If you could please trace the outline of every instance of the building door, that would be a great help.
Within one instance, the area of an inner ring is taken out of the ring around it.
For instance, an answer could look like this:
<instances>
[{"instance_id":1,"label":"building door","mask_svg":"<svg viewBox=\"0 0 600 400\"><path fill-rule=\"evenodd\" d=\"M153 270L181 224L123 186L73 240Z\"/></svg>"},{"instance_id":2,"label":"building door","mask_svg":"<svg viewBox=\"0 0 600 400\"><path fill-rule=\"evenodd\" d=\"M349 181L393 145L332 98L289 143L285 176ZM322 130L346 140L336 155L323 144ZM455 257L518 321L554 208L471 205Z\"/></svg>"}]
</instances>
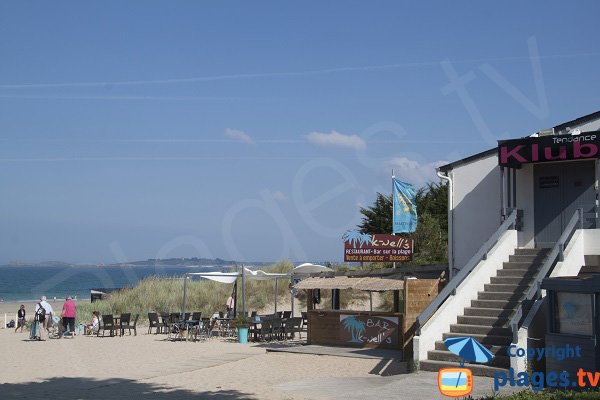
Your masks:
<instances>
[{"instance_id":1,"label":"building door","mask_svg":"<svg viewBox=\"0 0 600 400\"><path fill-rule=\"evenodd\" d=\"M595 222L596 203L595 180L595 161L578 161L576 162L544 163L534 165L534 211L535 237L536 247L552 247L559 237L575 212L579 207L584 209L584 228L595 228Z\"/></svg>"}]
</instances>

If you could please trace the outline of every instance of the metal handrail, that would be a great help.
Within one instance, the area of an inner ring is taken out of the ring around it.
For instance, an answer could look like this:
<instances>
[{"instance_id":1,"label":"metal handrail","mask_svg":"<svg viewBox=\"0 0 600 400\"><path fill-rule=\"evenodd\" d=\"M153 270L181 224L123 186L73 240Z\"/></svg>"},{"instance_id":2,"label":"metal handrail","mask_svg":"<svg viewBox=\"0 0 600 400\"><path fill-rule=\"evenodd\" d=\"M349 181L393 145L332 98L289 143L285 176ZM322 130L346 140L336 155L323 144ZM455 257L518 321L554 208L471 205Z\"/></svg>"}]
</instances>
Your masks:
<instances>
[{"instance_id":1,"label":"metal handrail","mask_svg":"<svg viewBox=\"0 0 600 400\"><path fill-rule=\"evenodd\" d=\"M498 241L503 233L508 230L516 228L518 210L513 209L509 216L503 222L493 235L486 241L472 258L468 262L442 290L436 297L420 314L416 319L416 335L419 335L421 327L425 324L448 297L456 293L456 289L478 264L482 260L487 259L487 254Z\"/></svg>"},{"instance_id":2,"label":"metal handrail","mask_svg":"<svg viewBox=\"0 0 600 400\"><path fill-rule=\"evenodd\" d=\"M513 338L513 343L518 343L518 336L519 324L523 316L524 305L528 306L541 298L541 285L542 281L550 271L555 266L556 262L560 262L564 261L564 248L568 245L573 233L576 228L583 229L583 209L579 208L574 214L556 243L550 252L543 265L536 275L531 286L527 292L524 299L519 303L518 307L509 324L512 330Z\"/></svg>"}]
</instances>

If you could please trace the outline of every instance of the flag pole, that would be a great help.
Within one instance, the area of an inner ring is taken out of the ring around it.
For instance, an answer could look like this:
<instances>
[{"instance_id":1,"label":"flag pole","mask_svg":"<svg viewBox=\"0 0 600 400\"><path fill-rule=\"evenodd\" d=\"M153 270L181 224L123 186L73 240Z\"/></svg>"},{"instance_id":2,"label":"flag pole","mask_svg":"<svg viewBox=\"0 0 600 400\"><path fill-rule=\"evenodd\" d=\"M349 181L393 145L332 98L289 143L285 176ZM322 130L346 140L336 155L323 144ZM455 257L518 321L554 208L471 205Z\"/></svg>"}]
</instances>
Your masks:
<instances>
[{"instance_id":1,"label":"flag pole","mask_svg":"<svg viewBox=\"0 0 600 400\"><path fill-rule=\"evenodd\" d=\"M392 190L391 194L392 206L392 235L394 235L394 224L395 210L394 191L394 181L395 177L394 170L392 167ZM396 268L395 261L393 263L393 268Z\"/></svg>"}]
</instances>

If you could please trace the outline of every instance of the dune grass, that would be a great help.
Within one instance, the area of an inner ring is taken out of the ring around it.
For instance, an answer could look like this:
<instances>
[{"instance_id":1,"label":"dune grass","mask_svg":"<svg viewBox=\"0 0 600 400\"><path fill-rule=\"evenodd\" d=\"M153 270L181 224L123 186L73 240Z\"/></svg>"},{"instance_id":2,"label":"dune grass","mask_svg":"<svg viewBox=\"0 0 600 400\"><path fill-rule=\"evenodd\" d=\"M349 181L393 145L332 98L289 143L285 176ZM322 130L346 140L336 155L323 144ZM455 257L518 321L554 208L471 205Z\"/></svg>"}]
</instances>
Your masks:
<instances>
[{"instance_id":1,"label":"dune grass","mask_svg":"<svg viewBox=\"0 0 600 400\"><path fill-rule=\"evenodd\" d=\"M147 323L147 312L181 312L183 299L183 279L171 279L151 277L139 282L137 286L109 294L105 299L93 303L81 304L78 308L77 318L78 322L91 321L93 311L97 311L101 314L118 314L125 313L140 314L140 323ZM199 278L188 280L186 299L186 312L201 311L204 316L209 316L218 311L225 311L225 304L228 297L232 294L234 284L225 284ZM246 299L246 310L261 310L266 306L274 303L275 293L275 280L261 281L247 279L245 283ZM287 261L283 261L263 269L267 272L278 273L286 273L292 271L293 265ZM281 278L278 282L278 294L279 300L289 295L288 280ZM241 284L238 278L238 310L241 310Z\"/></svg>"}]
</instances>

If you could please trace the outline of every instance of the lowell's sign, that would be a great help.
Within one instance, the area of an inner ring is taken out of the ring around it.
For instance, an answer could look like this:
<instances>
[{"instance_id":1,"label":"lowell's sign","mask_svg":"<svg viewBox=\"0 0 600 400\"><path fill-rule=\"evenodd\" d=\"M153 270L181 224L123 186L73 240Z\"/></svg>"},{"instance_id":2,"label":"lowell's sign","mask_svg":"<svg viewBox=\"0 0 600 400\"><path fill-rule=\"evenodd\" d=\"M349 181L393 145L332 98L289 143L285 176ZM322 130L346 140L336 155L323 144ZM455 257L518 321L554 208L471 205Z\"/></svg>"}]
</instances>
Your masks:
<instances>
[{"instance_id":1,"label":"lowell's sign","mask_svg":"<svg viewBox=\"0 0 600 400\"><path fill-rule=\"evenodd\" d=\"M498 158L500 166L509 167L518 167L524 164L530 163L551 162L567 160L575 160L596 158L600 158L600 132L583 132L578 135L562 135L499 141L498 148Z\"/></svg>"},{"instance_id":2,"label":"lowell's sign","mask_svg":"<svg viewBox=\"0 0 600 400\"><path fill-rule=\"evenodd\" d=\"M358 231L348 231L343 235L344 243L344 262L404 262L412 260L414 243L412 239L406 237L387 234L363 234Z\"/></svg>"}]
</instances>

